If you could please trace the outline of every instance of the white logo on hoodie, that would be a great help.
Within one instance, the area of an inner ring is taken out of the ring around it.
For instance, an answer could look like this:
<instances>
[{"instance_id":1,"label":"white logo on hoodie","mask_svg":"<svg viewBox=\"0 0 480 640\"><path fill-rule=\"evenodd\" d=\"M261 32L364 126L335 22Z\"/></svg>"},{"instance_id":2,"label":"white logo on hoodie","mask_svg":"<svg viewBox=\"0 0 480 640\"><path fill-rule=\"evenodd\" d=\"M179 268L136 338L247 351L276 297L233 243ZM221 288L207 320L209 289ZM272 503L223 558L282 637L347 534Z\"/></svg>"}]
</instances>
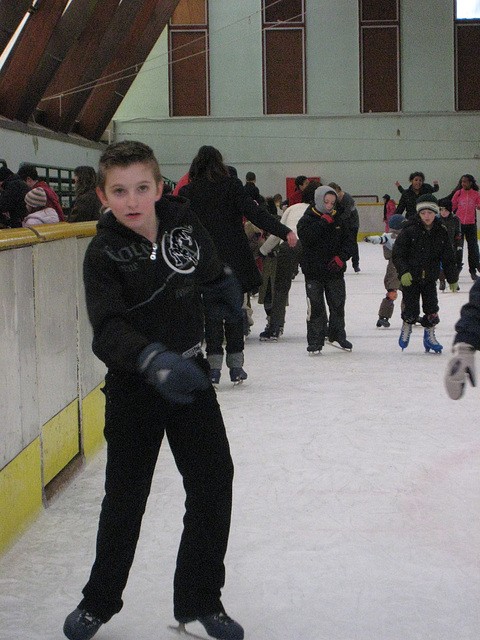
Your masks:
<instances>
[{"instance_id":1,"label":"white logo on hoodie","mask_svg":"<svg viewBox=\"0 0 480 640\"><path fill-rule=\"evenodd\" d=\"M193 228L189 226L185 227L177 227L168 232L163 235L161 245L162 255L166 263L177 273L188 274L193 272L198 264L200 256L200 249L197 242L193 237Z\"/></svg>"}]
</instances>

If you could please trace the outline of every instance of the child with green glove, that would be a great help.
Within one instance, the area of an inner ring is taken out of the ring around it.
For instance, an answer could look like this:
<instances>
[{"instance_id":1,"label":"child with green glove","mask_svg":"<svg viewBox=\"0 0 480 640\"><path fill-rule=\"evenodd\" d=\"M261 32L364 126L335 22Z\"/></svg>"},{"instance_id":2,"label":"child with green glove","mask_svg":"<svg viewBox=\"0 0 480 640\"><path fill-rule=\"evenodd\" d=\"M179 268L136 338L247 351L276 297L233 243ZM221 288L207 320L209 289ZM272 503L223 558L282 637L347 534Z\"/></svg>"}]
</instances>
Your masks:
<instances>
[{"instance_id":1,"label":"child with green glove","mask_svg":"<svg viewBox=\"0 0 480 640\"><path fill-rule=\"evenodd\" d=\"M422 300L424 337L424 346L427 352L431 350L440 354L443 348L438 342L435 336L434 327L439 322L438 309L439 311L436 283L442 265L447 280L452 291L456 291L458 284L458 270L454 253L446 230L436 216L439 212L438 202L432 194L426 194L418 198L416 206L417 214L407 221L399 235L393 248L392 258L402 285L403 300L405 305L402 315L403 322L399 342L403 351L408 345L412 330L420 311L420 296Z\"/></svg>"}]
</instances>

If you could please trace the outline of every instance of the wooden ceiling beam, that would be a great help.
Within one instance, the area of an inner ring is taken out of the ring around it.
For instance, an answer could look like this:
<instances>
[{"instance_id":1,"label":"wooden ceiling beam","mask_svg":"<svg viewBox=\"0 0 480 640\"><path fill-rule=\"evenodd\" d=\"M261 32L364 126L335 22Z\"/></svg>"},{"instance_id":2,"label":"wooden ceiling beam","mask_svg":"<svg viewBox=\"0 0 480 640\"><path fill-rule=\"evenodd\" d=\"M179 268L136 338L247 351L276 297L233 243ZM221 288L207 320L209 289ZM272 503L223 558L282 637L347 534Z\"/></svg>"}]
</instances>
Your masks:
<instances>
[{"instance_id":1,"label":"wooden ceiling beam","mask_svg":"<svg viewBox=\"0 0 480 640\"><path fill-rule=\"evenodd\" d=\"M25 15L32 5L32 0L2 0L0 3L0 53L3 53L21 22Z\"/></svg>"},{"instance_id":2,"label":"wooden ceiling beam","mask_svg":"<svg viewBox=\"0 0 480 640\"><path fill-rule=\"evenodd\" d=\"M56 25L64 10L68 0L39 0L25 24L0 73L0 114L10 119L14 119L23 98L28 90L39 61L44 54Z\"/></svg>"},{"instance_id":3,"label":"wooden ceiling beam","mask_svg":"<svg viewBox=\"0 0 480 640\"><path fill-rule=\"evenodd\" d=\"M84 107L75 131L88 139L99 140L110 122L118 107L169 20L180 0L144 0L142 10L138 12L135 20L125 37L123 45L115 58L105 70L105 77L119 73L126 69L125 78L121 78L113 82L102 83L102 78L90 95Z\"/></svg>"},{"instance_id":4,"label":"wooden ceiling beam","mask_svg":"<svg viewBox=\"0 0 480 640\"><path fill-rule=\"evenodd\" d=\"M39 61L37 68L29 84L28 89L17 110L15 118L23 122L27 122L34 112L45 91L73 44L79 37L100 0L72 0L70 4L56 25L44 54Z\"/></svg>"},{"instance_id":5,"label":"wooden ceiling beam","mask_svg":"<svg viewBox=\"0 0 480 640\"><path fill-rule=\"evenodd\" d=\"M142 8L147 0L122 0L109 23L102 39L92 53L91 57L77 86L92 83L86 88L78 91L62 99L62 112L59 120L58 131L70 133L98 79L103 75L106 68L117 55L121 56L124 48L129 45L129 40L132 36L132 24L136 23L137 14L142 12Z\"/></svg>"},{"instance_id":6,"label":"wooden ceiling beam","mask_svg":"<svg viewBox=\"0 0 480 640\"><path fill-rule=\"evenodd\" d=\"M76 94L61 95L91 79L97 69L102 69L101 63L97 58L99 43L103 40L119 4L119 0L102 0L97 2L87 21L81 34L69 50L58 70L46 89L37 107L36 120L43 125L56 131L69 129L65 123L73 119L73 123L78 110L74 105ZM61 98L50 99L50 97L59 95ZM73 116L69 115L72 110ZM93 66L94 70L89 71Z\"/></svg>"}]
</instances>

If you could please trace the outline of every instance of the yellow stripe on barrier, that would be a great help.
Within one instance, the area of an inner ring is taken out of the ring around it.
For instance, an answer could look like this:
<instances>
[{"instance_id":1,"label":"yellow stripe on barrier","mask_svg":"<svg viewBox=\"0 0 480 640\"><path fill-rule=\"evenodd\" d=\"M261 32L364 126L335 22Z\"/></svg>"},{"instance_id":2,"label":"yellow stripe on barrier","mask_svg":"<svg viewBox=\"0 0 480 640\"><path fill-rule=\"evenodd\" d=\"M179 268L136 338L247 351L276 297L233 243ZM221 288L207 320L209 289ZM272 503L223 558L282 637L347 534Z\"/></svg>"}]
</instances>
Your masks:
<instances>
[{"instance_id":1,"label":"yellow stripe on barrier","mask_svg":"<svg viewBox=\"0 0 480 640\"><path fill-rule=\"evenodd\" d=\"M39 242L39 239L35 233L29 229L25 228L16 228L14 229L0 229L0 250L3 250L21 246L25 246Z\"/></svg>"},{"instance_id":2,"label":"yellow stripe on barrier","mask_svg":"<svg viewBox=\"0 0 480 640\"><path fill-rule=\"evenodd\" d=\"M89 222L42 224L33 226L26 228L4 229L0 229L0 250L4 250L23 246L27 246L36 243L63 239L73 237L93 237L96 233L96 221L87 221Z\"/></svg>"},{"instance_id":3,"label":"yellow stripe on barrier","mask_svg":"<svg viewBox=\"0 0 480 640\"><path fill-rule=\"evenodd\" d=\"M91 222L69 223L42 224L29 227L36 235L40 241L50 241L73 237L83 237L94 236L96 232L96 221Z\"/></svg>"}]
</instances>

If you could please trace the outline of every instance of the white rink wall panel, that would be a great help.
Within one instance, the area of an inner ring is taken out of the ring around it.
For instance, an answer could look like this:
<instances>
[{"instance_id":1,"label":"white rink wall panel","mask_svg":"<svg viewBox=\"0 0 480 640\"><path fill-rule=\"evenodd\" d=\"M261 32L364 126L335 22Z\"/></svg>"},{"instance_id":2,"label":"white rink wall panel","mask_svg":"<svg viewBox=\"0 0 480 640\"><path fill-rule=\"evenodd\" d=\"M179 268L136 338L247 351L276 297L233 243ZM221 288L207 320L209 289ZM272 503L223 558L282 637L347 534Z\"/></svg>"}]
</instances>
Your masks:
<instances>
[{"instance_id":1,"label":"white rink wall panel","mask_svg":"<svg viewBox=\"0 0 480 640\"><path fill-rule=\"evenodd\" d=\"M2 275L0 286L0 404L2 410L0 424L0 553L14 541L79 467L92 458L103 445L104 399L101 389L106 369L91 352L91 330L86 313L82 276L82 266L85 250L95 232L96 223L41 225L31 230L5 230L0 233L0 267Z\"/></svg>"},{"instance_id":2,"label":"white rink wall panel","mask_svg":"<svg viewBox=\"0 0 480 640\"><path fill-rule=\"evenodd\" d=\"M99 383L103 378L106 372L106 366L92 353L92 340L93 334L86 309L84 288L83 283L83 261L85 252L92 238L80 238L77 242L77 284L78 306L78 354L80 366L79 369L79 380L81 397L84 397L97 387Z\"/></svg>"},{"instance_id":3,"label":"white rink wall panel","mask_svg":"<svg viewBox=\"0 0 480 640\"><path fill-rule=\"evenodd\" d=\"M31 293L33 289L32 256L31 246L10 252L0 252L0 307L1 311L0 334L0 381L1 409L0 432L0 469L38 435L38 410L36 377L35 330L33 300Z\"/></svg>"},{"instance_id":4,"label":"white rink wall panel","mask_svg":"<svg viewBox=\"0 0 480 640\"><path fill-rule=\"evenodd\" d=\"M40 421L43 425L77 397L77 331L76 310L77 306L76 293L76 238L69 238L53 242L44 243L34 247L35 275L35 305L36 315L37 361Z\"/></svg>"}]
</instances>

